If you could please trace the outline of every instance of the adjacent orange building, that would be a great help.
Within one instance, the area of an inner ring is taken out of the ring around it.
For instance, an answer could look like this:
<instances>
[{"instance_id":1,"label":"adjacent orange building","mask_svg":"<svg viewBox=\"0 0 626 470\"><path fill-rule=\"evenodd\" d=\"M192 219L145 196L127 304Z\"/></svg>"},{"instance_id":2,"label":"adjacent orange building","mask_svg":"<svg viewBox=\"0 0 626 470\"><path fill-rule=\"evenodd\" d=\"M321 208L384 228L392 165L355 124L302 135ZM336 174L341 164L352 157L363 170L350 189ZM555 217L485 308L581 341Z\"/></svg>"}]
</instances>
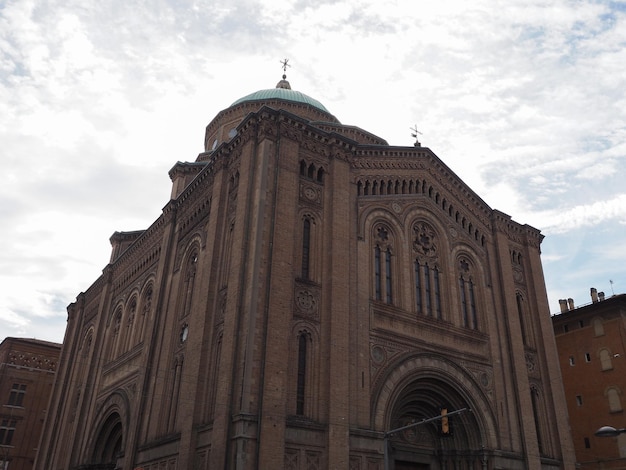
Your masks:
<instances>
[{"instance_id":1,"label":"adjacent orange building","mask_svg":"<svg viewBox=\"0 0 626 470\"><path fill-rule=\"evenodd\" d=\"M27 339L8 337L0 345L0 470L31 470L33 466L54 381L56 367L61 348L60 344L32 339Z\"/></svg>"},{"instance_id":2,"label":"adjacent orange building","mask_svg":"<svg viewBox=\"0 0 626 470\"><path fill-rule=\"evenodd\" d=\"M606 425L621 428L626 427L626 416L624 412L626 385L626 294L607 297L591 288L591 303L576 308L572 299L561 300L561 314L553 317L553 325L558 349L578 468L587 470L596 469L626 469L626 434L610 438L594 436L595 431Z\"/></svg>"}]
</instances>

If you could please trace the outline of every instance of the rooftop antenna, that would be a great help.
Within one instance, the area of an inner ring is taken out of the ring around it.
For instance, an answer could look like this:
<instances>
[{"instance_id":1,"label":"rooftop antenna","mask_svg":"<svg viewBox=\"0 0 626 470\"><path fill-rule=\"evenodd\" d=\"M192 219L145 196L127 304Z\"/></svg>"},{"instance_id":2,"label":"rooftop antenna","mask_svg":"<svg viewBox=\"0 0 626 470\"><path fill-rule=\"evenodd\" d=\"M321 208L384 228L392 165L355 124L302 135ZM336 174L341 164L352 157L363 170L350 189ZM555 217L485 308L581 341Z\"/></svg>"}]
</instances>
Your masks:
<instances>
[{"instance_id":1,"label":"rooftop antenna","mask_svg":"<svg viewBox=\"0 0 626 470\"><path fill-rule=\"evenodd\" d=\"M417 147L421 147L421 144L418 139L418 134L421 135L423 134L419 131L418 130L416 125L413 125L415 126L409 129L414 132L411 133L411 136L416 139L415 140L414 146Z\"/></svg>"},{"instance_id":2,"label":"rooftop antenna","mask_svg":"<svg viewBox=\"0 0 626 470\"><path fill-rule=\"evenodd\" d=\"M611 287L613 297L615 295L614 292L613 285L614 281L613 280L609 280Z\"/></svg>"},{"instance_id":3,"label":"rooftop antenna","mask_svg":"<svg viewBox=\"0 0 626 470\"><path fill-rule=\"evenodd\" d=\"M282 64L283 72L283 74L282 79L285 80L286 78L286 71L288 67L292 67L291 66L288 62L290 60L286 58L279 62Z\"/></svg>"}]
</instances>

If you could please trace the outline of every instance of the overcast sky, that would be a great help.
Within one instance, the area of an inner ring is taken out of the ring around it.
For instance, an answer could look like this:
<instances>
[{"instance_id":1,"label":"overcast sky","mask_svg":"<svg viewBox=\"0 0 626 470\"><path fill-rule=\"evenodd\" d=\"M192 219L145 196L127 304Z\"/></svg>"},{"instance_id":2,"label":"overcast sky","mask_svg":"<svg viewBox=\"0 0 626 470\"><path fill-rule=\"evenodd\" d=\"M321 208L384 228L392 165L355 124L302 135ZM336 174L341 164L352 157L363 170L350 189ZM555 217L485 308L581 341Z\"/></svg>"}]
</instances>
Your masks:
<instances>
[{"instance_id":1,"label":"overcast sky","mask_svg":"<svg viewBox=\"0 0 626 470\"><path fill-rule=\"evenodd\" d=\"M182 0L0 0L0 156L3 169L0 195L0 339L11 335L62 342L67 317L66 306L91 285L109 261L111 235L114 231L145 229L159 216L171 193L168 171L177 161L193 161L202 150L205 126L220 110L253 91L274 87L282 74L280 59L290 58L288 78L293 88L321 101L343 124L355 125L386 139L391 145L413 145L410 128L416 124L422 141L491 206L543 231L542 256L551 312L559 312L558 298L573 297L577 305L589 302L590 286L609 294L626 292L626 6L624 1L410 0L283 1L267 0L192 1Z\"/></svg>"}]
</instances>

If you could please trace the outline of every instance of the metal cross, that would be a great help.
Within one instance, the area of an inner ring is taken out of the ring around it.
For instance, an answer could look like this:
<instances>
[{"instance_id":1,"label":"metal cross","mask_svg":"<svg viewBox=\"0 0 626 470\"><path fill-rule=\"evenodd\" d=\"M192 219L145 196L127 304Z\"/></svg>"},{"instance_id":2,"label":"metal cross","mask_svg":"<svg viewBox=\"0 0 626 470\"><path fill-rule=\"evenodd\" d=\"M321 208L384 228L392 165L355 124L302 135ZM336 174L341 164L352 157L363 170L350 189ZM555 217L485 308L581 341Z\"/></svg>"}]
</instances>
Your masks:
<instances>
[{"instance_id":1,"label":"metal cross","mask_svg":"<svg viewBox=\"0 0 626 470\"><path fill-rule=\"evenodd\" d=\"M418 147L421 146L421 145L418 139L418 134L421 135L423 134L419 131L418 130L416 125L413 125L415 126L409 129L414 132L411 133L411 136L416 139L414 146Z\"/></svg>"}]
</instances>

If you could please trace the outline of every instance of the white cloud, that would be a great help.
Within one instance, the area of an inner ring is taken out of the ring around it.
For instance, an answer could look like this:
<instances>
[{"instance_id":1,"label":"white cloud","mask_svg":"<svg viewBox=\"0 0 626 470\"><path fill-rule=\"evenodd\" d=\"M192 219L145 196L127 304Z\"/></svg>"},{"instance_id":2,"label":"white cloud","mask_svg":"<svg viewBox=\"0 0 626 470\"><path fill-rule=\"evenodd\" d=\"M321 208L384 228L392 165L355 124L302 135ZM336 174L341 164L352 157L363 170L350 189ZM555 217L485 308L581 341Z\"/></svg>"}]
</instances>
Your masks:
<instances>
[{"instance_id":1,"label":"white cloud","mask_svg":"<svg viewBox=\"0 0 626 470\"><path fill-rule=\"evenodd\" d=\"M584 233L623 245L626 201L622 186L626 164L626 77L622 70L626 59L626 14L618 4L588 1L512 1L500 4L484 0L469 2L446 0L420 5L410 0L316 1L233 0L225 4L206 0L146 3L129 0L108 2L9 0L0 11L0 155L6 167L0 194L0 240L7 249L0 257L1 279L9 294L0 294L0 310L5 326L0 326L0 337L16 333L60 341L59 331L47 319L65 319L65 305L95 280L108 259L108 238L113 231L144 228L154 220L170 194L167 172L177 160L193 160L202 149L204 127L214 115L236 99L255 90L274 86L281 74L279 60L289 56L292 66L287 73L293 87L322 101L342 122L363 127L397 145L413 145L409 127L417 125L423 141L491 206L545 231L543 250L549 294L586 287L585 277L624 279L624 270L595 252L574 275L564 271L570 257L589 251L572 241Z\"/></svg>"}]
</instances>

